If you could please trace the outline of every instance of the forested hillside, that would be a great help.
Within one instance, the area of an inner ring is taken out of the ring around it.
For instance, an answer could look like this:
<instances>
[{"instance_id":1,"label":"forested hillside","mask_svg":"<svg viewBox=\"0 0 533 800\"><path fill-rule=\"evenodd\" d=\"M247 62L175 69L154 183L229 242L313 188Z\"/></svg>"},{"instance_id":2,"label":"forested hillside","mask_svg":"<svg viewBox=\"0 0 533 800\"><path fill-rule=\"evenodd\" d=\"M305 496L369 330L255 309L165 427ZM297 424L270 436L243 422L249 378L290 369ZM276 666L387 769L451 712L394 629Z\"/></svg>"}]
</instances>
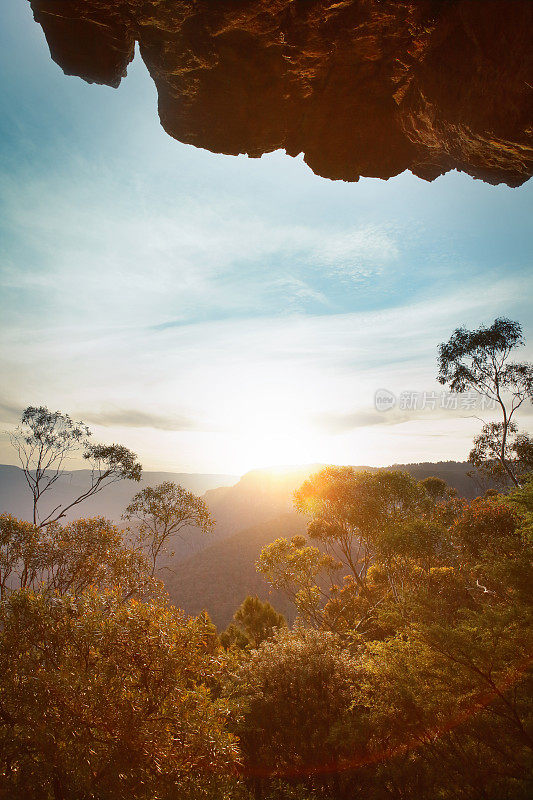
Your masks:
<instances>
[{"instance_id":1,"label":"forested hillside","mask_svg":"<svg viewBox=\"0 0 533 800\"><path fill-rule=\"evenodd\" d=\"M263 547L278 537L285 536L291 537L304 532L306 527L305 518L294 512L275 517L268 521L242 530L223 540L206 547L200 552L172 566L170 570L163 573L163 578L173 603L190 614L197 615L203 610L207 611L219 630L223 630L230 622L234 612L247 595L256 595L263 600L268 600L291 621L294 617L295 607L281 592L271 588L255 566Z\"/></svg>"}]
</instances>

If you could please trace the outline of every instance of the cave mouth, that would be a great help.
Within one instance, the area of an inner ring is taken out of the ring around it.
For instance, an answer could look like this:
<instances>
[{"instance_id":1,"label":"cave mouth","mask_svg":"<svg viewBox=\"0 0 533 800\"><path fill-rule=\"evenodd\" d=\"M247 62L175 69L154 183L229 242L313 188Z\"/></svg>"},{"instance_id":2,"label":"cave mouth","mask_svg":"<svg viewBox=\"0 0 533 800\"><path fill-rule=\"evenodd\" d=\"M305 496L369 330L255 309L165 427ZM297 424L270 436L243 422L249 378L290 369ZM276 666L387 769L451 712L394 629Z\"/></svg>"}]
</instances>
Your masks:
<instances>
[{"instance_id":1,"label":"cave mouth","mask_svg":"<svg viewBox=\"0 0 533 800\"><path fill-rule=\"evenodd\" d=\"M243 0L229 0L165 3L151 0L30 0L35 20L42 26L53 59L67 74L117 88L134 54L135 42L157 88L160 121L166 132L181 142L219 153L257 157L281 148L293 157L303 152L305 161L318 176L356 182L360 176L387 179L407 170L427 181L455 168L488 183L520 186L533 172L533 50L530 45L533 26L533 4L528 0L489 0L480 4L465 0L343 0Z\"/></svg>"}]
</instances>

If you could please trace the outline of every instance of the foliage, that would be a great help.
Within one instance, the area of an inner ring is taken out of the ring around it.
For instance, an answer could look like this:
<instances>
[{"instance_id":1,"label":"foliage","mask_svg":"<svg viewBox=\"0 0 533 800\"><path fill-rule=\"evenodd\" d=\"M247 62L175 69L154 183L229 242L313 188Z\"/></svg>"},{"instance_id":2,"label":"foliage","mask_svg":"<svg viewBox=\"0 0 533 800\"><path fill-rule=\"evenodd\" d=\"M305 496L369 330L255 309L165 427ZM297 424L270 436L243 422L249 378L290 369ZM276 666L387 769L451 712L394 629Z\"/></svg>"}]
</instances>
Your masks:
<instances>
[{"instance_id":1,"label":"foliage","mask_svg":"<svg viewBox=\"0 0 533 800\"><path fill-rule=\"evenodd\" d=\"M11 435L11 441L17 452L22 469L33 498L33 523L40 526L50 525L64 518L68 512L88 498L93 496L111 484L124 479L140 481L142 469L135 454L121 444L99 445L88 442L91 432L84 422L74 422L69 415L58 411L54 412L43 406L37 407L29 406L23 412L20 425ZM90 464L90 483L86 490L65 505L57 505L47 513L40 514L40 501L64 474L66 461L81 450L82 457Z\"/></svg>"},{"instance_id":2,"label":"foliage","mask_svg":"<svg viewBox=\"0 0 533 800\"><path fill-rule=\"evenodd\" d=\"M493 422L484 424L481 432L474 440L474 445L469 455L469 460L481 474L502 487L506 487L509 481L509 476L503 461L512 471L517 483L522 483L533 470L533 440L527 433L518 431L517 425L511 421L505 428L503 423Z\"/></svg>"},{"instance_id":3,"label":"foliage","mask_svg":"<svg viewBox=\"0 0 533 800\"><path fill-rule=\"evenodd\" d=\"M257 596L248 596L237 610L234 616L235 622L245 630L253 646L257 647L264 641L272 637L276 629L278 629L286 627L286 621L283 615L276 612L270 603L261 601Z\"/></svg>"},{"instance_id":4,"label":"foliage","mask_svg":"<svg viewBox=\"0 0 533 800\"><path fill-rule=\"evenodd\" d=\"M521 469L523 475L528 475L533 472L533 438L528 433L523 432L517 434L512 445L512 449L516 460Z\"/></svg>"},{"instance_id":5,"label":"foliage","mask_svg":"<svg viewBox=\"0 0 533 800\"><path fill-rule=\"evenodd\" d=\"M362 762L367 764L359 773L360 780L373 788L375 798L388 797L387 785L398 787L392 796L419 798L527 798L531 766L531 737L526 728L530 726L532 680L527 671L529 641L523 627L529 620L511 610L467 611L455 625L446 622L415 626L408 634L369 644L361 662L360 681L356 702L360 715Z\"/></svg>"},{"instance_id":6,"label":"foliage","mask_svg":"<svg viewBox=\"0 0 533 800\"><path fill-rule=\"evenodd\" d=\"M320 626L323 620L322 612L331 597L339 592L339 582L349 583L366 605L367 613L361 616L357 625L366 624L376 602L382 601L369 584L369 566L379 556L391 566L391 552L396 558L399 545L419 550L418 557L428 559L437 554L432 540L435 536L439 521L455 507L454 495L446 488L443 501L440 494L430 493L425 485L417 483L408 473L387 471L357 473L350 467L328 467L310 478L295 494L295 505L309 516L308 537L318 545L310 545L304 537L295 537L291 540L279 539L263 549L257 566L272 586L286 592L296 603L302 619ZM393 570L388 571L388 590L397 591Z\"/></svg>"},{"instance_id":7,"label":"foliage","mask_svg":"<svg viewBox=\"0 0 533 800\"><path fill-rule=\"evenodd\" d=\"M245 631L238 625L231 622L221 634L219 638L221 646L227 650L235 648L239 650L244 650L250 647L251 643L249 638Z\"/></svg>"},{"instance_id":8,"label":"foliage","mask_svg":"<svg viewBox=\"0 0 533 800\"><path fill-rule=\"evenodd\" d=\"M533 648L533 482L504 498L496 494L467 504L438 484L409 484L404 477L383 477L367 495L368 478L329 470L313 478L298 495L311 513L310 535L320 533L319 543L328 545L335 536L359 535L366 552L371 554L368 567L357 582L347 559L343 563L346 573L343 584L331 587L329 600L317 617L318 641L328 636L327 629L337 631L343 652L351 658L351 703L341 725L342 737L336 743L337 785L314 778L313 787L322 787L327 797L424 798L505 798L516 800L528 797L533 757L533 723L531 655ZM245 716L253 731L263 725L261 704L283 679L271 665L268 681L255 687L258 699ZM285 546L276 545L278 584L308 580L304 570L294 570ZM289 782L302 761L297 751L285 762L286 744L279 756L270 756ZM288 721L272 712L265 714L273 725L283 726L284 734L269 732L269 737L286 736L293 731ZM251 675L262 668L252 657ZM294 656L289 676L300 668ZM258 757L245 751L247 760ZM357 509L349 500L357 497ZM305 539L297 544L305 551Z\"/></svg>"},{"instance_id":9,"label":"foliage","mask_svg":"<svg viewBox=\"0 0 533 800\"><path fill-rule=\"evenodd\" d=\"M263 548L256 566L273 588L282 590L296 606L300 620L318 625L321 617L321 608L328 596L328 592L323 588L321 579L337 570L339 564L328 554L321 552L319 548L307 545L304 537L296 536L289 540L280 538Z\"/></svg>"},{"instance_id":10,"label":"foliage","mask_svg":"<svg viewBox=\"0 0 533 800\"><path fill-rule=\"evenodd\" d=\"M448 486L445 481L441 478L433 476L429 476L419 482L419 485L425 489L425 490L434 501L444 500L448 497L453 497L457 495L456 490Z\"/></svg>"},{"instance_id":11,"label":"foliage","mask_svg":"<svg viewBox=\"0 0 533 800\"><path fill-rule=\"evenodd\" d=\"M221 644L225 647L235 646L241 648L249 646L257 647L264 641L272 637L276 630L287 626L285 617L276 611L269 602L260 600L257 596L247 596L234 615L234 622L222 633L220 638Z\"/></svg>"},{"instance_id":12,"label":"foliage","mask_svg":"<svg viewBox=\"0 0 533 800\"><path fill-rule=\"evenodd\" d=\"M237 754L235 743L223 725L224 707L211 698L207 685L220 668L204 643L205 624L192 620L188 622L174 608L131 600L120 604L113 594L88 592L79 597L38 595L22 590L10 596L1 607L0 658L0 770L3 785L0 795L6 799L83 798L189 798L210 796L210 787L222 784L235 765Z\"/></svg>"},{"instance_id":13,"label":"foliage","mask_svg":"<svg viewBox=\"0 0 533 800\"><path fill-rule=\"evenodd\" d=\"M497 318L490 327L482 326L472 332L463 327L455 330L448 342L441 344L439 350L439 368L438 381L442 384L448 383L453 392L475 391L498 405L501 413L501 422L484 424L482 431L475 441L470 459L475 466L481 467L490 475L500 480L504 477L518 487L520 472L512 462L511 453L521 442L509 439L518 432L512 418L525 401L533 401L533 366L526 362L508 362L509 356L514 349L524 344L520 323L504 318Z\"/></svg>"},{"instance_id":14,"label":"foliage","mask_svg":"<svg viewBox=\"0 0 533 800\"><path fill-rule=\"evenodd\" d=\"M208 534L212 532L214 525L205 502L191 492L172 482L165 482L155 487L147 487L135 495L123 515L126 520L135 520L139 523L138 532L139 540L151 563L152 575L156 570L158 559L167 549L173 538L179 535L186 528L191 526L198 527L202 533Z\"/></svg>"},{"instance_id":15,"label":"foliage","mask_svg":"<svg viewBox=\"0 0 533 800\"><path fill-rule=\"evenodd\" d=\"M307 536L279 537L262 550L257 566L273 587L285 591L298 606L299 622L292 630L270 604L248 595L220 640L207 612L189 620L166 602L154 575L158 557L189 524L210 532L213 523L202 500L172 483L139 491L125 513L139 522L139 542L127 542L119 528L100 518L69 523L30 524L5 515L0 518L0 800L173 800L203 798L282 800L525 800L530 796L533 761L533 482L524 478L532 442L525 433L505 443L513 469L520 460L522 487L505 496L495 492L467 503L436 476L419 482L402 471L357 472L347 467L329 467L310 477L295 494L296 507L308 517ZM494 356L499 365L509 352L510 328L502 327L509 344ZM485 362L476 354L473 373ZM475 347L487 347L485 333Z\"/></svg>"},{"instance_id":16,"label":"foliage","mask_svg":"<svg viewBox=\"0 0 533 800\"><path fill-rule=\"evenodd\" d=\"M438 379L442 384L449 383L452 391L464 392L468 388L484 391L497 400L496 374L500 378L499 387L514 386L517 391L521 388L523 380L523 372L520 364L507 364L507 359L512 350L524 344L520 323L504 318L497 318L490 327L482 326L476 330L470 331L463 327L456 329L448 341L439 346L439 374Z\"/></svg>"},{"instance_id":17,"label":"foliage","mask_svg":"<svg viewBox=\"0 0 533 800\"><path fill-rule=\"evenodd\" d=\"M226 693L233 703L235 726L246 761L245 773L251 777L266 777L277 774L296 777L329 769L342 755L350 751L349 724L356 662L337 637L333 634L298 628L292 631L281 629L251 654L238 671L227 680Z\"/></svg>"},{"instance_id":18,"label":"foliage","mask_svg":"<svg viewBox=\"0 0 533 800\"><path fill-rule=\"evenodd\" d=\"M89 588L119 590L124 596L139 595L156 591L156 583L149 577L147 561L124 542L122 533L115 525L102 518L80 519L62 527L57 522L42 528L7 515L0 515L0 599L5 599L11 591L23 588L50 594L69 594L77 596Z\"/></svg>"}]
</instances>

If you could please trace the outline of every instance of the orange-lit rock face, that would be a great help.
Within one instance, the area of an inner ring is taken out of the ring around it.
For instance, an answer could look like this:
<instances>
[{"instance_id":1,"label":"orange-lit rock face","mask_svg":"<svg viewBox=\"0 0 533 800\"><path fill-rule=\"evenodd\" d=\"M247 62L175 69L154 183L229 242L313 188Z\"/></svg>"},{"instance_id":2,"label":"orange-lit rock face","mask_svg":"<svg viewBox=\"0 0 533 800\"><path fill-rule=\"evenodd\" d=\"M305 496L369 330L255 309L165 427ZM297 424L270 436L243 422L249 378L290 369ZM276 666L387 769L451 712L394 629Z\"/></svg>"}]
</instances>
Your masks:
<instances>
[{"instance_id":1,"label":"orange-lit rock face","mask_svg":"<svg viewBox=\"0 0 533 800\"><path fill-rule=\"evenodd\" d=\"M490 183L522 184L533 173L533 3L528 0L439 0L416 2L401 0L151 0L31 0L36 20L42 25L54 60L69 74L117 87L133 56L135 41L156 85L161 123L167 132L180 141L217 152L256 156L283 147L291 156L303 152L308 165L317 174L334 179L357 180L359 176L391 177L407 169L428 181L455 167Z\"/></svg>"}]
</instances>

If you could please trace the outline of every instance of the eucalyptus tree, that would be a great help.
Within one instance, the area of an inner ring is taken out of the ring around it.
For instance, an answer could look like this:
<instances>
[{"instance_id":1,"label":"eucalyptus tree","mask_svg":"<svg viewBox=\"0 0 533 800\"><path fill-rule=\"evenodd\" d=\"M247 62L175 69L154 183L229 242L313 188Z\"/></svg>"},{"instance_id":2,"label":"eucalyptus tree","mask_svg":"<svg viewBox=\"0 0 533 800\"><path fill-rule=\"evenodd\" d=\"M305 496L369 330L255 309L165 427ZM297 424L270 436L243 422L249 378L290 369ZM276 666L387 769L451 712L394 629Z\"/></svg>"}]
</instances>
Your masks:
<instances>
[{"instance_id":1,"label":"eucalyptus tree","mask_svg":"<svg viewBox=\"0 0 533 800\"><path fill-rule=\"evenodd\" d=\"M22 470L33 499L33 524L41 527L51 525L64 518L69 511L112 484L125 479L140 481L142 469L135 453L120 444L103 445L90 442L91 431L83 421L74 421L68 414L57 411L53 412L44 406L29 406L23 411L20 425L10 434L11 442L17 453ZM46 512L41 512L43 497L47 497L53 488L66 473L69 459L79 456L89 464L89 478L87 487L72 499L58 503Z\"/></svg>"},{"instance_id":2,"label":"eucalyptus tree","mask_svg":"<svg viewBox=\"0 0 533 800\"><path fill-rule=\"evenodd\" d=\"M138 523L138 539L151 564L152 574L155 574L160 556L165 552L173 553L168 549L174 539L183 535L186 528L195 527L207 535L213 530L214 522L210 515L205 501L175 483L168 481L154 487L147 487L136 494L126 509L123 519Z\"/></svg>"},{"instance_id":3,"label":"eucalyptus tree","mask_svg":"<svg viewBox=\"0 0 533 800\"><path fill-rule=\"evenodd\" d=\"M509 361L511 353L524 344L523 332L519 322L504 318L496 318L491 326L482 326L472 331L463 327L456 329L448 341L440 345L438 359L439 371L437 380L443 385L449 385L452 392L474 391L495 405L500 411L500 422L485 423L479 436L475 439L470 459L474 465L497 478L504 477L516 486L520 486L520 449L516 451L518 431L515 421L516 411L526 403L533 401L533 366L528 362Z\"/></svg>"}]
</instances>

